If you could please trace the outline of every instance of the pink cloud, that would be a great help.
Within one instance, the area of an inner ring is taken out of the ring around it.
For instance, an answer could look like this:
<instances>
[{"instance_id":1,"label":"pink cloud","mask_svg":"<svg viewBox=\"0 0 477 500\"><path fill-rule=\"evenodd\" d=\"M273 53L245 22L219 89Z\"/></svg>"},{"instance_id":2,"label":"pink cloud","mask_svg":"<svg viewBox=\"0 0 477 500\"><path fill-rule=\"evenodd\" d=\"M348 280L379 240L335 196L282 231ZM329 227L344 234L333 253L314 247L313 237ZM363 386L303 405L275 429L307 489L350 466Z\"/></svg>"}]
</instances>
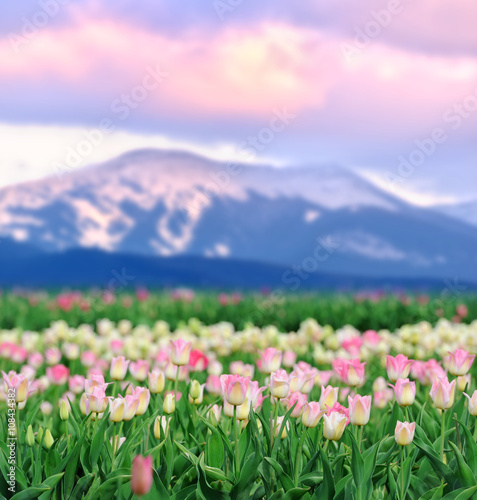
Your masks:
<instances>
[{"instance_id":1,"label":"pink cloud","mask_svg":"<svg viewBox=\"0 0 477 500\"><path fill-rule=\"evenodd\" d=\"M369 117L373 109L373 119L378 122L384 115L389 123L416 119L424 125L440 110L474 88L477 75L477 60L472 58L436 57L392 47L376 39L351 59L344 57L342 43L353 43L352 39L340 38L320 31L270 23L246 28L230 27L209 36L192 32L179 38L159 33L146 32L137 27L109 22L84 19L73 27L54 31L42 30L19 52L13 52L7 37L0 41L0 78L8 84L21 81L24 88L29 86L36 93L45 81L46 93L52 81L71 92L73 99L83 99L85 107L89 105L84 96L99 96L107 104L142 81L148 67L162 67L171 75L158 90L152 93L141 113L204 116L268 116L273 108L287 106L291 111L310 110L320 113L330 102L341 103L336 110L343 121L358 116Z\"/></svg>"}]
</instances>

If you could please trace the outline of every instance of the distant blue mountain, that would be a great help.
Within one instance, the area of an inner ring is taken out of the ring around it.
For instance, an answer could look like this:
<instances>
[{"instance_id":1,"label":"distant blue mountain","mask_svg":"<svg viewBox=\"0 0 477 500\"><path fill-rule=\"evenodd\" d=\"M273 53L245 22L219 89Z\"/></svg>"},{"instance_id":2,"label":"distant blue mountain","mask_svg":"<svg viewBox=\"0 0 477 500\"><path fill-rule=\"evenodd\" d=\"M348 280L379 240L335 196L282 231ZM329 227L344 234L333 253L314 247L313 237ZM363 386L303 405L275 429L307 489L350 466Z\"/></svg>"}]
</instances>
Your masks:
<instances>
[{"instance_id":1,"label":"distant blue mountain","mask_svg":"<svg viewBox=\"0 0 477 500\"><path fill-rule=\"evenodd\" d=\"M71 255L101 261L106 275L111 267L103 258L116 263L123 258L137 258L137 265L157 266L167 275L165 263L178 275L180 262L190 274L190 281L206 279L206 273L189 265L194 261L214 277L211 281L224 284L235 280L225 274L220 281L212 268L233 271L265 273L274 284L277 279L266 273L278 273L281 282L280 270L290 270L286 278L292 283L316 283L313 276L364 276L400 280L441 280L458 278L477 283L477 231L475 226L453 217L409 204L382 191L364 179L343 168L334 166L312 166L304 168L278 168L224 164L179 151L140 150L135 151L109 162L44 180L0 189L0 207L1 235L22 244L18 251L26 261L36 252L51 254L67 251L57 262L71 263ZM259 278L242 276L242 282L259 284ZM56 279L54 266L49 277L53 283ZM31 268L32 278L43 271Z\"/></svg>"},{"instance_id":2,"label":"distant blue mountain","mask_svg":"<svg viewBox=\"0 0 477 500\"><path fill-rule=\"evenodd\" d=\"M12 254L1 253L3 266L0 275L0 287L98 287L104 290L118 291L132 290L140 286L157 287L170 287L187 286L199 288L228 289L257 289L265 287L287 291L300 291L313 289L330 290L349 290L382 288L432 290L439 291L447 286L442 280L430 278L407 278L366 276L358 272L354 275L349 275L314 272L300 278L288 267L258 262L196 256L157 257L104 252L99 250L78 249L57 253L38 253L34 256L23 253L22 244L9 243ZM477 283L458 281L458 287L464 286L466 291L477 290Z\"/></svg>"}]
</instances>

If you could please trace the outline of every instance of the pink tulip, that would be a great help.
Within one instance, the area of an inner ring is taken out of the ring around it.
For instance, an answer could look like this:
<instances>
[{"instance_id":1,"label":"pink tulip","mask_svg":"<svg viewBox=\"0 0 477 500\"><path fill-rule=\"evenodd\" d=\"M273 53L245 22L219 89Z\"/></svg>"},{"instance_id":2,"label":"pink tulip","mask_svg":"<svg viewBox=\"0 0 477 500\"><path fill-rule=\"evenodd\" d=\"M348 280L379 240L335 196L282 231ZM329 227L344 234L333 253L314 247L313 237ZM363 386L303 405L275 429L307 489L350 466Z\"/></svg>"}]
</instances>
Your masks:
<instances>
[{"instance_id":1,"label":"pink tulip","mask_svg":"<svg viewBox=\"0 0 477 500\"><path fill-rule=\"evenodd\" d=\"M85 379L83 376L79 375L74 375L69 378L68 382L68 386L70 390L71 391L75 394L79 394L83 392L85 387Z\"/></svg>"},{"instance_id":2,"label":"pink tulip","mask_svg":"<svg viewBox=\"0 0 477 500\"><path fill-rule=\"evenodd\" d=\"M386 389L382 391L376 391L374 394L374 406L379 409L381 409L385 408L388 403L392 400L393 396L393 390L391 389Z\"/></svg>"},{"instance_id":3,"label":"pink tulip","mask_svg":"<svg viewBox=\"0 0 477 500\"><path fill-rule=\"evenodd\" d=\"M372 330L368 330L363 333L362 338L363 341L366 346L371 347L375 347L382 341L381 337L376 331Z\"/></svg>"},{"instance_id":4,"label":"pink tulip","mask_svg":"<svg viewBox=\"0 0 477 500\"><path fill-rule=\"evenodd\" d=\"M86 393L86 397L88 401L90 411L96 413L103 413L106 409L108 405L109 401L108 397L106 396L104 388L100 387L94 387L91 393Z\"/></svg>"},{"instance_id":5,"label":"pink tulip","mask_svg":"<svg viewBox=\"0 0 477 500\"><path fill-rule=\"evenodd\" d=\"M453 352L449 352L449 363L448 368L450 373L454 376L461 376L466 375L469 371L476 356L470 354L465 350L461 349L457 349Z\"/></svg>"},{"instance_id":6,"label":"pink tulip","mask_svg":"<svg viewBox=\"0 0 477 500\"><path fill-rule=\"evenodd\" d=\"M243 404L247 395L247 390L250 383L250 377L245 378L241 376L237 375L224 375L226 374L220 376L220 379L222 387L222 391L224 395L226 401L230 404L234 406L239 406Z\"/></svg>"},{"instance_id":7,"label":"pink tulip","mask_svg":"<svg viewBox=\"0 0 477 500\"><path fill-rule=\"evenodd\" d=\"M301 416L303 412L304 407L307 403L307 396L298 391L296 392L291 392L285 400L288 411L296 404L290 416L293 418L297 418Z\"/></svg>"},{"instance_id":8,"label":"pink tulip","mask_svg":"<svg viewBox=\"0 0 477 500\"><path fill-rule=\"evenodd\" d=\"M288 396L290 388L290 382L289 377L287 373L284 369L279 369L272 373L270 379L270 392L273 397L281 399L281 398L285 398Z\"/></svg>"},{"instance_id":9,"label":"pink tulip","mask_svg":"<svg viewBox=\"0 0 477 500\"><path fill-rule=\"evenodd\" d=\"M319 402L307 402L304 406L302 416L302 422L305 427L312 428L316 427L320 419L327 411L321 409Z\"/></svg>"},{"instance_id":10,"label":"pink tulip","mask_svg":"<svg viewBox=\"0 0 477 500\"><path fill-rule=\"evenodd\" d=\"M350 422L349 417L349 409L340 404L340 403L336 402L331 408L329 406L327 409L326 413L329 417L332 413L339 413L343 414L346 418L346 424L347 426Z\"/></svg>"},{"instance_id":11,"label":"pink tulip","mask_svg":"<svg viewBox=\"0 0 477 500\"><path fill-rule=\"evenodd\" d=\"M268 388L264 386L260 388L257 381L250 381L247 391L247 396L253 409L256 411L260 408L264 400L263 392Z\"/></svg>"},{"instance_id":12,"label":"pink tulip","mask_svg":"<svg viewBox=\"0 0 477 500\"><path fill-rule=\"evenodd\" d=\"M172 348L171 357L171 361L174 365L179 366L184 366L188 364L190 359L191 342L187 342L180 338L174 341L170 339L170 343Z\"/></svg>"},{"instance_id":13,"label":"pink tulip","mask_svg":"<svg viewBox=\"0 0 477 500\"><path fill-rule=\"evenodd\" d=\"M388 377L391 382L396 382L398 378L407 378L410 372L413 361L408 359L408 357L402 354L398 354L395 358L389 355L387 356L386 367Z\"/></svg>"},{"instance_id":14,"label":"pink tulip","mask_svg":"<svg viewBox=\"0 0 477 500\"><path fill-rule=\"evenodd\" d=\"M26 376L22 374L18 374L12 370L8 374L3 371L1 371L6 387L5 393L9 390L14 391L15 399L15 403L22 403L26 401L28 396L29 385L29 381Z\"/></svg>"},{"instance_id":15,"label":"pink tulip","mask_svg":"<svg viewBox=\"0 0 477 500\"><path fill-rule=\"evenodd\" d=\"M342 436L345 428L347 424L347 419L345 415L341 413L337 412L330 412L332 413L325 414L324 417L323 435L326 439L335 441L339 440Z\"/></svg>"},{"instance_id":16,"label":"pink tulip","mask_svg":"<svg viewBox=\"0 0 477 500\"><path fill-rule=\"evenodd\" d=\"M45 350L45 358L48 365L55 365L59 363L61 359L61 351L57 348L50 348Z\"/></svg>"},{"instance_id":17,"label":"pink tulip","mask_svg":"<svg viewBox=\"0 0 477 500\"><path fill-rule=\"evenodd\" d=\"M138 396L132 395L126 395L123 399L125 401L124 406L124 410L123 421L130 421L135 416L139 406L140 401ZM118 398L122 398L120 394Z\"/></svg>"},{"instance_id":18,"label":"pink tulip","mask_svg":"<svg viewBox=\"0 0 477 500\"><path fill-rule=\"evenodd\" d=\"M138 398L139 402L138 407L136 411L136 415L141 416L146 412L149 405L150 399L150 393L148 389L143 387L136 387L132 395Z\"/></svg>"},{"instance_id":19,"label":"pink tulip","mask_svg":"<svg viewBox=\"0 0 477 500\"><path fill-rule=\"evenodd\" d=\"M256 362L258 368L260 372L266 374L270 374L275 371L279 369L281 364L282 358L282 352L272 347L270 347L261 352L259 349L260 358Z\"/></svg>"},{"instance_id":20,"label":"pink tulip","mask_svg":"<svg viewBox=\"0 0 477 500\"><path fill-rule=\"evenodd\" d=\"M398 445L402 446L406 446L412 443L414 438L415 426L415 422L410 423L406 422L397 421L395 432L395 440Z\"/></svg>"},{"instance_id":21,"label":"pink tulip","mask_svg":"<svg viewBox=\"0 0 477 500\"><path fill-rule=\"evenodd\" d=\"M416 394L416 385L414 381L410 382L408 378L404 379L400 378L395 382L394 391L398 405L404 407L412 405L414 402Z\"/></svg>"},{"instance_id":22,"label":"pink tulip","mask_svg":"<svg viewBox=\"0 0 477 500\"><path fill-rule=\"evenodd\" d=\"M468 410L470 415L477 416L477 390L472 394L471 398L468 394L464 393L464 395L469 401Z\"/></svg>"},{"instance_id":23,"label":"pink tulip","mask_svg":"<svg viewBox=\"0 0 477 500\"><path fill-rule=\"evenodd\" d=\"M129 365L129 370L132 376L136 381L143 382L147 377L149 369L149 362L144 360L138 360L135 362L131 362Z\"/></svg>"},{"instance_id":24,"label":"pink tulip","mask_svg":"<svg viewBox=\"0 0 477 500\"><path fill-rule=\"evenodd\" d=\"M284 367L289 368L293 367L296 361L297 355L294 351L285 351L283 354L282 362Z\"/></svg>"},{"instance_id":25,"label":"pink tulip","mask_svg":"<svg viewBox=\"0 0 477 500\"><path fill-rule=\"evenodd\" d=\"M348 397L349 417L351 424L359 426L364 426L369 422L371 406L371 402L372 400L371 396L365 396L355 395L354 398Z\"/></svg>"},{"instance_id":26,"label":"pink tulip","mask_svg":"<svg viewBox=\"0 0 477 500\"><path fill-rule=\"evenodd\" d=\"M152 456L144 457L138 454L133 460L131 474L131 489L134 494L140 496L146 495L151 489L153 481L153 472L152 463L153 461Z\"/></svg>"},{"instance_id":27,"label":"pink tulip","mask_svg":"<svg viewBox=\"0 0 477 500\"><path fill-rule=\"evenodd\" d=\"M210 393L210 394L217 395L217 396L222 395L222 388L220 380L220 377L216 375L210 375L207 377L206 384L206 391Z\"/></svg>"},{"instance_id":28,"label":"pink tulip","mask_svg":"<svg viewBox=\"0 0 477 500\"><path fill-rule=\"evenodd\" d=\"M319 400L320 406L323 408L332 407L338 400L339 387L333 387L330 385L326 387L321 386L321 394Z\"/></svg>"},{"instance_id":29,"label":"pink tulip","mask_svg":"<svg viewBox=\"0 0 477 500\"><path fill-rule=\"evenodd\" d=\"M155 368L150 372L148 374L148 386L151 393L155 394L159 394L164 390L165 386L165 376L163 372L157 368Z\"/></svg>"},{"instance_id":30,"label":"pink tulip","mask_svg":"<svg viewBox=\"0 0 477 500\"><path fill-rule=\"evenodd\" d=\"M40 368L43 364L44 360L43 356L39 352L35 352L35 353L30 354L28 358L28 363L36 369Z\"/></svg>"},{"instance_id":31,"label":"pink tulip","mask_svg":"<svg viewBox=\"0 0 477 500\"><path fill-rule=\"evenodd\" d=\"M365 367L366 363L361 363L358 359L354 359L350 361L342 358L338 358L332 362L333 368L338 375L344 383L350 386L355 387L360 386L364 383L365 377Z\"/></svg>"},{"instance_id":32,"label":"pink tulip","mask_svg":"<svg viewBox=\"0 0 477 500\"><path fill-rule=\"evenodd\" d=\"M123 356L113 357L111 361L110 370L110 376L113 380L118 381L123 380L126 376L128 368L130 361Z\"/></svg>"},{"instance_id":33,"label":"pink tulip","mask_svg":"<svg viewBox=\"0 0 477 500\"><path fill-rule=\"evenodd\" d=\"M97 387L102 388L106 391L108 384L105 383L104 376L101 374L91 374L90 373L89 378L85 379L85 392L88 393L92 393L93 389Z\"/></svg>"},{"instance_id":34,"label":"pink tulip","mask_svg":"<svg viewBox=\"0 0 477 500\"><path fill-rule=\"evenodd\" d=\"M456 380L453 380L450 384L447 376L439 379L435 379L433 383L430 391L430 395L435 407L439 409L444 410L448 409L452 407L454 403L455 391Z\"/></svg>"},{"instance_id":35,"label":"pink tulip","mask_svg":"<svg viewBox=\"0 0 477 500\"><path fill-rule=\"evenodd\" d=\"M334 373L331 369L327 371L317 371L315 374L315 380L314 384L319 387L323 386L327 386L330 380Z\"/></svg>"},{"instance_id":36,"label":"pink tulip","mask_svg":"<svg viewBox=\"0 0 477 500\"><path fill-rule=\"evenodd\" d=\"M196 349L191 351L189 361L189 367L192 372L199 372L203 371L207 368L209 361L206 355L201 351Z\"/></svg>"},{"instance_id":37,"label":"pink tulip","mask_svg":"<svg viewBox=\"0 0 477 500\"><path fill-rule=\"evenodd\" d=\"M70 371L67 367L61 364L59 364L52 367L48 367L46 370L46 374L51 383L58 386L65 384L68 380L69 375Z\"/></svg>"},{"instance_id":38,"label":"pink tulip","mask_svg":"<svg viewBox=\"0 0 477 500\"><path fill-rule=\"evenodd\" d=\"M94 365L96 361L97 357L92 351L84 351L80 356L81 363L83 366L88 368Z\"/></svg>"}]
</instances>

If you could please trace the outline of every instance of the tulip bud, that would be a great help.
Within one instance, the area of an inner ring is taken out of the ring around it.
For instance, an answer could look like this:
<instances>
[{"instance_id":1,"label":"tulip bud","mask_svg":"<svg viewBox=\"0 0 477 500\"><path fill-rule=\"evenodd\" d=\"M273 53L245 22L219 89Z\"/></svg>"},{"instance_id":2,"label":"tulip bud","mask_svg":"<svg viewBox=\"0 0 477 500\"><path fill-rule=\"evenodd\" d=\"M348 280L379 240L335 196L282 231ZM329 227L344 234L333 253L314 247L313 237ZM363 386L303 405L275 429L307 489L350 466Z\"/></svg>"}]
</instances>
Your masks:
<instances>
[{"instance_id":1,"label":"tulip bud","mask_svg":"<svg viewBox=\"0 0 477 500\"><path fill-rule=\"evenodd\" d=\"M322 411L318 402L305 403L305 404L302 416L302 422L305 427L312 428L316 427L320 419L324 413L324 411Z\"/></svg>"},{"instance_id":2,"label":"tulip bud","mask_svg":"<svg viewBox=\"0 0 477 500\"><path fill-rule=\"evenodd\" d=\"M165 376L163 372L158 369L155 369L148 373L149 389L151 393L156 394L162 393L164 389L165 385Z\"/></svg>"},{"instance_id":3,"label":"tulip bud","mask_svg":"<svg viewBox=\"0 0 477 500\"><path fill-rule=\"evenodd\" d=\"M416 392L416 385L414 381L410 383L409 379L405 379L399 378L396 382L394 389L395 394L398 405L404 407L412 405L414 403Z\"/></svg>"},{"instance_id":4,"label":"tulip bud","mask_svg":"<svg viewBox=\"0 0 477 500\"><path fill-rule=\"evenodd\" d=\"M134 494L140 496L146 495L150 491L153 481L152 456L144 457L138 455L133 460L131 475L131 489Z\"/></svg>"},{"instance_id":5,"label":"tulip bud","mask_svg":"<svg viewBox=\"0 0 477 500\"><path fill-rule=\"evenodd\" d=\"M60 419L64 421L68 420L70 413L71 409L69 404L66 399L61 399L60 404L60 409L59 413L60 415Z\"/></svg>"},{"instance_id":6,"label":"tulip bud","mask_svg":"<svg viewBox=\"0 0 477 500\"><path fill-rule=\"evenodd\" d=\"M352 398L348 395L349 417L350 421L353 425L362 426L366 425L369 422L372 396L363 396L357 395Z\"/></svg>"},{"instance_id":7,"label":"tulip bud","mask_svg":"<svg viewBox=\"0 0 477 500\"><path fill-rule=\"evenodd\" d=\"M243 421L248 419L250 414L250 403L248 398L246 398L243 404L236 407L236 416L237 420Z\"/></svg>"},{"instance_id":8,"label":"tulip bud","mask_svg":"<svg viewBox=\"0 0 477 500\"><path fill-rule=\"evenodd\" d=\"M271 374L270 383L270 392L273 397L282 399L287 397L290 390L290 386L289 377L286 371L282 369L279 369Z\"/></svg>"},{"instance_id":9,"label":"tulip bud","mask_svg":"<svg viewBox=\"0 0 477 500\"><path fill-rule=\"evenodd\" d=\"M44 432L43 428L40 426L38 431L37 434L37 438L36 438L38 443L40 444L41 443Z\"/></svg>"},{"instance_id":10,"label":"tulip bud","mask_svg":"<svg viewBox=\"0 0 477 500\"><path fill-rule=\"evenodd\" d=\"M27 429L27 431L25 441L28 446L32 447L34 444L35 440L32 426L30 424Z\"/></svg>"},{"instance_id":11,"label":"tulip bud","mask_svg":"<svg viewBox=\"0 0 477 500\"><path fill-rule=\"evenodd\" d=\"M283 422L284 416L278 416L275 425L275 429L274 433L276 438L278 437L280 430L281 427ZM287 436L287 431L289 427L289 421L287 421L285 426L284 426L280 437L283 441Z\"/></svg>"},{"instance_id":12,"label":"tulip bud","mask_svg":"<svg viewBox=\"0 0 477 500\"><path fill-rule=\"evenodd\" d=\"M155 438L159 440L160 439L166 436L169 419L170 417L169 418L164 415L156 417L154 425L154 434ZM161 431L162 428L162 433Z\"/></svg>"},{"instance_id":13,"label":"tulip bud","mask_svg":"<svg viewBox=\"0 0 477 500\"><path fill-rule=\"evenodd\" d=\"M324 415L323 420L324 418L323 436L327 439L335 441L339 440L342 436L347 423L347 419L345 415L339 412L333 411L329 415Z\"/></svg>"},{"instance_id":14,"label":"tulip bud","mask_svg":"<svg viewBox=\"0 0 477 500\"><path fill-rule=\"evenodd\" d=\"M49 429L46 429L43 439L43 445L46 449L50 449L54 443L54 439Z\"/></svg>"},{"instance_id":15,"label":"tulip bud","mask_svg":"<svg viewBox=\"0 0 477 500\"><path fill-rule=\"evenodd\" d=\"M433 383L432 387L430 391L430 395L435 407L439 409L444 410L448 409L452 407L454 403L455 393L455 388L456 382L454 379L450 384L447 376L442 378L436 378Z\"/></svg>"},{"instance_id":16,"label":"tulip bud","mask_svg":"<svg viewBox=\"0 0 477 500\"><path fill-rule=\"evenodd\" d=\"M196 380L192 380L189 393L190 397L194 400L199 398L201 394L201 387L200 383Z\"/></svg>"},{"instance_id":17,"label":"tulip bud","mask_svg":"<svg viewBox=\"0 0 477 500\"><path fill-rule=\"evenodd\" d=\"M413 441L415 429L415 422L411 423L407 422L402 422L398 421L395 430L395 440L398 445L403 446L407 446Z\"/></svg>"},{"instance_id":18,"label":"tulip bud","mask_svg":"<svg viewBox=\"0 0 477 500\"><path fill-rule=\"evenodd\" d=\"M470 385L471 379L469 374L461 376L459 376L457 378L457 386L459 391L462 392L466 389L467 385Z\"/></svg>"},{"instance_id":19,"label":"tulip bud","mask_svg":"<svg viewBox=\"0 0 477 500\"><path fill-rule=\"evenodd\" d=\"M472 416L477 416L477 391L474 391L473 395L471 397L465 393L464 392L464 396L469 400L468 408L469 414L474 415Z\"/></svg>"},{"instance_id":20,"label":"tulip bud","mask_svg":"<svg viewBox=\"0 0 477 500\"><path fill-rule=\"evenodd\" d=\"M175 395L170 393L168 394L167 394L164 400L163 406L163 410L165 414L172 414L175 410Z\"/></svg>"}]
</instances>

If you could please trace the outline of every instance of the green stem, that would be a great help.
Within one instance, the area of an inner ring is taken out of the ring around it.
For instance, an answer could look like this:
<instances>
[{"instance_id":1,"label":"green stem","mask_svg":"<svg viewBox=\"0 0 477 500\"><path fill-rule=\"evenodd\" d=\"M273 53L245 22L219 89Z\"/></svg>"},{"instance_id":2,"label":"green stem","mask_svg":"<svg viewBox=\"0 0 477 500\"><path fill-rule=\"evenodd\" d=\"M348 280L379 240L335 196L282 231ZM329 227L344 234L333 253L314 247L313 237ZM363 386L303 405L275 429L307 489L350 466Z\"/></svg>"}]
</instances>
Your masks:
<instances>
[{"instance_id":1,"label":"green stem","mask_svg":"<svg viewBox=\"0 0 477 500\"><path fill-rule=\"evenodd\" d=\"M238 422L236 416L237 412L237 408L234 404L233 415L233 421L235 440L235 469L236 481L238 481L240 476L240 462L239 451L238 428Z\"/></svg>"},{"instance_id":2,"label":"green stem","mask_svg":"<svg viewBox=\"0 0 477 500\"><path fill-rule=\"evenodd\" d=\"M21 450L20 439L21 434L20 430L19 411L18 404L16 404L15 411L16 436L17 450L17 466L21 468L21 464L20 451Z\"/></svg>"},{"instance_id":3,"label":"green stem","mask_svg":"<svg viewBox=\"0 0 477 500\"><path fill-rule=\"evenodd\" d=\"M477 441L477 419L475 419L474 432L474 441Z\"/></svg>"},{"instance_id":4,"label":"green stem","mask_svg":"<svg viewBox=\"0 0 477 500\"><path fill-rule=\"evenodd\" d=\"M270 444L270 456L272 456L273 445L275 432L276 428L277 419L278 417L279 401L277 398L274 406L273 415L271 423Z\"/></svg>"},{"instance_id":5,"label":"green stem","mask_svg":"<svg viewBox=\"0 0 477 500\"><path fill-rule=\"evenodd\" d=\"M330 440L328 439L327 439L324 446L324 451L325 455L327 454L327 450L329 445Z\"/></svg>"},{"instance_id":6,"label":"green stem","mask_svg":"<svg viewBox=\"0 0 477 500\"><path fill-rule=\"evenodd\" d=\"M65 432L67 443L67 450L69 451L70 446L70 442L68 428L68 420L65 420L64 422Z\"/></svg>"},{"instance_id":7,"label":"green stem","mask_svg":"<svg viewBox=\"0 0 477 500\"><path fill-rule=\"evenodd\" d=\"M177 394L178 388L179 370L180 366L176 366L176 375L174 385L174 394L176 398L176 404L177 402Z\"/></svg>"},{"instance_id":8,"label":"green stem","mask_svg":"<svg viewBox=\"0 0 477 500\"><path fill-rule=\"evenodd\" d=\"M404 466L404 446L401 446L401 500L404 500L406 495L404 484L404 472L403 474Z\"/></svg>"},{"instance_id":9,"label":"green stem","mask_svg":"<svg viewBox=\"0 0 477 500\"><path fill-rule=\"evenodd\" d=\"M300 469L300 463L302 452L303 444L307 434L308 429L309 428L305 427L298 444L295 463L295 486L298 487L298 481Z\"/></svg>"},{"instance_id":10,"label":"green stem","mask_svg":"<svg viewBox=\"0 0 477 500\"><path fill-rule=\"evenodd\" d=\"M441 438L440 453L442 462L445 463L444 460L444 451L445 431L445 410L442 410L441 427Z\"/></svg>"},{"instance_id":11,"label":"green stem","mask_svg":"<svg viewBox=\"0 0 477 500\"><path fill-rule=\"evenodd\" d=\"M114 469L114 465L116 452L116 446L118 437L116 434L116 422L114 422L113 425L113 431L112 450L112 454L111 473Z\"/></svg>"},{"instance_id":12,"label":"green stem","mask_svg":"<svg viewBox=\"0 0 477 500\"><path fill-rule=\"evenodd\" d=\"M363 426L361 426L359 427L358 438L358 448L361 453L362 438L363 436Z\"/></svg>"}]
</instances>

